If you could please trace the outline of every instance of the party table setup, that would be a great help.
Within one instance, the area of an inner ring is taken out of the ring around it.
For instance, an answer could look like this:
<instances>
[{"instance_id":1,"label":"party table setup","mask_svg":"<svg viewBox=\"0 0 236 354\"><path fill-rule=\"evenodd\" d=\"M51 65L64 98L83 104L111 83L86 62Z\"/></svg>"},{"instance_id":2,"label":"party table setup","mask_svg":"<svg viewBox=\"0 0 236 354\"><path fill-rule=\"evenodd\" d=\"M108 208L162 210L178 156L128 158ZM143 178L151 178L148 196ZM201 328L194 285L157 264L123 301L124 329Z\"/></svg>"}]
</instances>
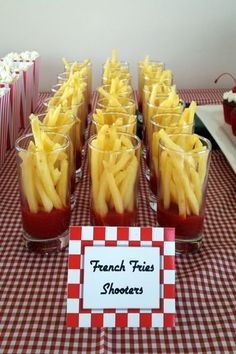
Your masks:
<instances>
[{"instance_id":1,"label":"party table setup","mask_svg":"<svg viewBox=\"0 0 236 354\"><path fill-rule=\"evenodd\" d=\"M40 55L36 52L9 53L0 60L0 302L0 353L236 353L236 347L236 236L236 89L184 89L179 89L174 81L172 71L161 61L153 60L147 55L137 63L137 89L133 84L129 63L118 58L117 50L113 49L111 55L103 63L99 87L92 88L92 64L90 59L69 61L63 57L63 69L49 92L39 92Z\"/></svg>"}]
</instances>

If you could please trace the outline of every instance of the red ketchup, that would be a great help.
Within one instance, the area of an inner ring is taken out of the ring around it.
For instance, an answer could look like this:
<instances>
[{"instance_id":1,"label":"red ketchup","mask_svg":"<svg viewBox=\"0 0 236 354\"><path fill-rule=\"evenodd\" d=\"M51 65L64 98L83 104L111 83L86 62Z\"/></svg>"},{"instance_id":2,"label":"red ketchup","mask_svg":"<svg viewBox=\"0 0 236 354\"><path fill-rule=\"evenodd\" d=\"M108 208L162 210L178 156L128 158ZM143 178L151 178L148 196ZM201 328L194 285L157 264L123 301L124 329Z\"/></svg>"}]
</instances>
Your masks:
<instances>
[{"instance_id":1,"label":"red ketchup","mask_svg":"<svg viewBox=\"0 0 236 354\"><path fill-rule=\"evenodd\" d=\"M176 235L183 237L189 238L197 236L201 232L203 227L204 213L204 207L201 208L199 215L187 215L186 218L179 215L178 206L175 204L171 204L169 209L164 209L162 201L159 201L157 211L157 218L158 224L162 227L174 227L176 230Z\"/></svg>"},{"instance_id":2,"label":"red ketchup","mask_svg":"<svg viewBox=\"0 0 236 354\"><path fill-rule=\"evenodd\" d=\"M92 225L101 226L130 226L135 225L136 219L136 211L130 212L127 211L121 214L117 213L115 210L111 210L103 217L101 216L93 210L91 208L91 219Z\"/></svg>"},{"instance_id":3,"label":"red ketchup","mask_svg":"<svg viewBox=\"0 0 236 354\"><path fill-rule=\"evenodd\" d=\"M26 233L33 237L40 239L47 239L59 236L68 229L70 221L70 210L68 207L61 209L56 209L54 208L51 212L39 211L35 213L30 212L28 208L22 206L22 218L23 228Z\"/></svg>"}]
</instances>

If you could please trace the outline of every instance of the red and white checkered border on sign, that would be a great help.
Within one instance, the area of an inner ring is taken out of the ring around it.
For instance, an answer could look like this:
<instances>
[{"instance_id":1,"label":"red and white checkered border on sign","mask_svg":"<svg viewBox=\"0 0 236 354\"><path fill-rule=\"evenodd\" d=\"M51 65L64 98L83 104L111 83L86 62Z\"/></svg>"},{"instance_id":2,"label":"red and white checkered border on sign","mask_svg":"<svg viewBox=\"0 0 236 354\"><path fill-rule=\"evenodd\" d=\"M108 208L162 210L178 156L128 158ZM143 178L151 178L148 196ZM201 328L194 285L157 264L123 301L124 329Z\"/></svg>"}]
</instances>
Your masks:
<instances>
[{"instance_id":1,"label":"red and white checkered border on sign","mask_svg":"<svg viewBox=\"0 0 236 354\"><path fill-rule=\"evenodd\" d=\"M70 235L68 265L67 314L66 323L68 327L173 327L175 322L175 233L173 228L137 227L128 227L72 226L70 229ZM161 261L160 268L160 309L105 309L101 310L87 309L83 309L83 281L84 275L83 266L84 248L87 246L107 246L154 247L160 247L160 256Z\"/></svg>"}]
</instances>

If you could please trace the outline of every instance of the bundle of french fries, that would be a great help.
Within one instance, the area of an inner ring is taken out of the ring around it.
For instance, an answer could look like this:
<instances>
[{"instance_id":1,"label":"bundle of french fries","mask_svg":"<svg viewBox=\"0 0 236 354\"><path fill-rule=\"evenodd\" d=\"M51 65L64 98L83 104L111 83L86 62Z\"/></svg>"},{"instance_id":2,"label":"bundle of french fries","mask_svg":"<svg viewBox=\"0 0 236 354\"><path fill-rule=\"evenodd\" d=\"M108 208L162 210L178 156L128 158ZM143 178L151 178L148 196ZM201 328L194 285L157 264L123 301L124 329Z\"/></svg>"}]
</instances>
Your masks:
<instances>
[{"instance_id":1,"label":"bundle of french fries","mask_svg":"<svg viewBox=\"0 0 236 354\"><path fill-rule=\"evenodd\" d=\"M67 80L62 83L57 91L55 92L54 96L47 101L47 106L55 107L60 104L65 112L71 110L75 116L81 119L81 121L85 121L87 117L86 97L86 91L87 84L80 79L76 73L72 73Z\"/></svg>"},{"instance_id":2,"label":"bundle of french fries","mask_svg":"<svg viewBox=\"0 0 236 354\"><path fill-rule=\"evenodd\" d=\"M105 125L113 126L116 130L118 132L129 133L127 134L135 135L137 126L136 117L137 116L118 112L104 112L100 109L96 109L95 113L93 114L92 123L92 133L96 134L101 128Z\"/></svg>"},{"instance_id":3,"label":"bundle of french fries","mask_svg":"<svg viewBox=\"0 0 236 354\"><path fill-rule=\"evenodd\" d=\"M75 75L81 79L82 77L84 82L86 82L87 86L87 95L88 100L90 99L92 92L92 76L91 63L90 59L85 59L81 62L80 63L76 61L72 63L69 63L65 58L61 59L63 60L64 67L68 77L69 78L75 74L77 74Z\"/></svg>"},{"instance_id":4,"label":"bundle of french fries","mask_svg":"<svg viewBox=\"0 0 236 354\"><path fill-rule=\"evenodd\" d=\"M117 59L117 53L116 49L113 49L111 58L108 58L105 63L103 68L102 83L103 85L110 84L111 84L112 80L112 79L117 78L120 80L126 80L129 84L131 80L131 76L129 72L128 66L125 63L125 65Z\"/></svg>"},{"instance_id":5,"label":"bundle of french fries","mask_svg":"<svg viewBox=\"0 0 236 354\"><path fill-rule=\"evenodd\" d=\"M69 176L69 162L68 147L63 149L66 140L63 136L49 133L41 130L37 117L32 116L31 119L31 124L33 133L34 141L30 141L27 151L20 151L19 156L21 160L20 167L21 174L22 190L28 205L30 212L35 213L41 211L50 212L53 208L58 209L62 209L69 206L69 184L68 180Z\"/></svg>"},{"instance_id":6,"label":"bundle of french fries","mask_svg":"<svg viewBox=\"0 0 236 354\"><path fill-rule=\"evenodd\" d=\"M117 97L121 96L129 98L133 98L133 92L132 88L129 83L125 80L121 80L117 77L113 79L112 79L110 84L104 85L97 88L97 90L99 94L99 98L106 98L108 93L111 96Z\"/></svg>"},{"instance_id":7,"label":"bundle of french fries","mask_svg":"<svg viewBox=\"0 0 236 354\"><path fill-rule=\"evenodd\" d=\"M159 163L160 186L161 184L159 197L163 203L164 209L169 209L172 204L178 205L179 216L185 218L189 215L199 215L202 204L202 199L206 183L207 168L208 164L209 150L202 142L198 135L192 134L183 135L179 134L170 136L162 129L159 134L161 145L159 152Z\"/></svg>"},{"instance_id":8,"label":"bundle of french fries","mask_svg":"<svg viewBox=\"0 0 236 354\"><path fill-rule=\"evenodd\" d=\"M133 115L135 114L136 110L135 101L132 99L121 96L116 97L106 93L106 98L98 99L96 108L100 109L105 112L116 112L127 113Z\"/></svg>"},{"instance_id":9,"label":"bundle of french fries","mask_svg":"<svg viewBox=\"0 0 236 354\"><path fill-rule=\"evenodd\" d=\"M146 141L149 147L151 143L152 133L151 118L157 114L166 112L170 113L170 118L172 113L182 113L183 109L183 105L180 102L179 97L176 93L176 89L175 86L172 86L167 94L159 93L159 85L155 84L152 88L151 94L147 106L147 113L144 117L145 130L146 136ZM165 122L165 126L171 124L170 120ZM175 122L174 123L175 126Z\"/></svg>"},{"instance_id":10,"label":"bundle of french fries","mask_svg":"<svg viewBox=\"0 0 236 354\"><path fill-rule=\"evenodd\" d=\"M91 139L89 146L90 176L91 184L92 208L99 216L104 217L111 211L114 211L119 214L123 214L125 212L133 212L135 208L136 198L136 188L139 169L140 150L134 147L131 135L118 134L116 130L105 124L100 130L96 136Z\"/></svg>"},{"instance_id":11,"label":"bundle of french fries","mask_svg":"<svg viewBox=\"0 0 236 354\"><path fill-rule=\"evenodd\" d=\"M97 92L99 93L99 98L97 102L97 108L101 109L106 112L119 112L124 113L135 114L136 110L135 102L132 97L133 90L132 89L129 78L130 78L129 70L127 65L123 65L117 58L117 53L114 48L112 51L112 57L107 59L106 63L104 65L104 69L103 73L102 80L103 85L97 88ZM125 80L124 75L127 76Z\"/></svg>"},{"instance_id":12,"label":"bundle of french fries","mask_svg":"<svg viewBox=\"0 0 236 354\"><path fill-rule=\"evenodd\" d=\"M145 56L144 60L139 61L138 66L138 94L139 104L143 103L143 92L144 86L151 86L155 83L158 83L162 85L170 86L172 81L172 74L170 70L169 69L165 70L164 69L164 64L160 62L150 61L150 60L149 55Z\"/></svg>"},{"instance_id":13,"label":"bundle of french fries","mask_svg":"<svg viewBox=\"0 0 236 354\"><path fill-rule=\"evenodd\" d=\"M194 119L196 108L196 102L192 101L189 107L184 110L182 114L159 114L153 117L151 121L151 135L150 139L151 161L151 168L152 172L157 179L158 176L158 143L162 129L163 128L168 135L173 134L192 134L194 126ZM158 118L158 124L156 124Z\"/></svg>"},{"instance_id":14,"label":"bundle of french fries","mask_svg":"<svg viewBox=\"0 0 236 354\"><path fill-rule=\"evenodd\" d=\"M84 97L84 89L86 86L86 84L80 80L76 73L72 72L67 81L65 81L50 99L45 101L45 104L47 107L48 114L45 118L44 123L49 126L51 124L54 126L58 125L61 127L63 122L59 121L55 121L55 119L50 119L50 117L54 117L54 110L56 116L59 111L67 116L71 112L75 119L74 123L75 125L75 138L71 140L75 145L76 153L80 155L82 147L84 135L84 131L86 127L87 115L87 106ZM64 122L64 124L68 124L70 122Z\"/></svg>"}]
</instances>

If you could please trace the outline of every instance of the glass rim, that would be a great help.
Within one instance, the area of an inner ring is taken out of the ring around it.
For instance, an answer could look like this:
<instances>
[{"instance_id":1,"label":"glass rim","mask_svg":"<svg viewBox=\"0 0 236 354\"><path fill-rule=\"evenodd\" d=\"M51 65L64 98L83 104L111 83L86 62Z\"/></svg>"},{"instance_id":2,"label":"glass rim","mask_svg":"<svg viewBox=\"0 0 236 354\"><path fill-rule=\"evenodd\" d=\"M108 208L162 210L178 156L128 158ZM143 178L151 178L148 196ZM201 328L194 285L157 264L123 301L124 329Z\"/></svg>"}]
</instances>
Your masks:
<instances>
[{"instance_id":1,"label":"glass rim","mask_svg":"<svg viewBox=\"0 0 236 354\"><path fill-rule=\"evenodd\" d=\"M69 74L65 71L63 72L58 74L57 77L58 80L65 81L69 79L69 75L68 77L63 77ZM88 75L82 75L80 76L86 79L88 79ZM79 73L79 71L74 72L77 73Z\"/></svg>"},{"instance_id":2,"label":"glass rim","mask_svg":"<svg viewBox=\"0 0 236 354\"><path fill-rule=\"evenodd\" d=\"M106 88L110 88L111 86L111 84L104 84L102 85L98 87L97 88L96 90L97 92L100 87L105 89ZM133 92L134 91L131 85L127 85L127 86L129 90L130 91L125 91L123 92L126 93Z\"/></svg>"},{"instance_id":3,"label":"glass rim","mask_svg":"<svg viewBox=\"0 0 236 354\"><path fill-rule=\"evenodd\" d=\"M158 95L158 93L155 97L156 100L156 98L160 98L165 97L163 98L170 96L167 94L162 94ZM159 107L159 104L158 106L154 104L150 103L149 99L147 102L147 104L148 106L156 108L157 107Z\"/></svg>"},{"instance_id":4,"label":"glass rim","mask_svg":"<svg viewBox=\"0 0 236 354\"><path fill-rule=\"evenodd\" d=\"M193 135L197 136L200 140L205 142L207 147L207 149L198 151L188 151L190 152L183 151L179 151L175 149L167 147L166 147L161 138L158 139L158 145L164 150L168 150L174 152L174 153L189 156L203 154L208 153L206 152L211 152L212 148L212 144L210 140L202 136L197 134L178 133L176 134L168 134L168 135L170 138L176 136L176 137L179 136L189 137Z\"/></svg>"},{"instance_id":5,"label":"glass rim","mask_svg":"<svg viewBox=\"0 0 236 354\"><path fill-rule=\"evenodd\" d=\"M70 145L70 141L67 135L61 133L53 132L48 132L46 133L50 135L52 134L58 136L59 136L65 139L66 143L59 147L57 147L54 149L50 151L44 151L45 154L50 154L55 152L60 151L67 149ZM25 148L20 147L20 142L22 142L24 140L32 137L33 139L30 141L34 141L34 137L33 133L29 133L24 135L23 135L18 138L15 143L15 149L19 152L27 151L28 153L35 154L35 152L33 152L29 151ZM36 149L36 152L41 152L39 151L41 150L37 151Z\"/></svg>"},{"instance_id":6,"label":"glass rim","mask_svg":"<svg viewBox=\"0 0 236 354\"><path fill-rule=\"evenodd\" d=\"M55 96L51 96L53 97L49 97L43 100L42 104L46 107L50 109L51 108L55 108L59 105L54 104L56 105L50 104L49 106L48 101ZM74 104L70 106L72 107L80 107L83 103L84 105L85 100L83 96L82 98L82 102L79 104ZM55 97L59 96L57 97L60 97L63 95L58 95L56 96ZM62 112L62 114L65 114L65 112Z\"/></svg>"},{"instance_id":7,"label":"glass rim","mask_svg":"<svg viewBox=\"0 0 236 354\"><path fill-rule=\"evenodd\" d=\"M119 96L119 97L127 99L129 101L128 103L131 103L135 105L135 100L133 98L123 97L124 96ZM108 99L108 98L99 98L97 102L98 105L101 101L109 100ZM119 108L119 107L123 108L122 107L124 108L128 106L130 106L130 104L127 105L126 103L125 107L124 105L120 106L115 106L113 105L109 107L116 107ZM108 107L110 106L106 106ZM124 113L126 113L125 111Z\"/></svg>"},{"instance_id":8,"label":"glass rim","mask_svg":"<svg viewBox=\"0 0 236 354\"><path fill-rule=\"evenodd\" d=\"M169 112L171 113L163 113L157 114L151 117L150 121L151 123L151 125L156 126L163 128L170 128L185 127L185 128L189 127L194 126L194 120L192 123L188 123L179 125L178 124L177 122L175 125L164 125L159 123L155 121L155 118L158 118L158 116L177 116L180 118L182 115L182 113L177 113L179 112L173 113ZM179 134L181 134L180 132Z\"/></svg>"},{"instance_id":9,"label":"glass rim","mask_svg":"<svg viewBox=\"0 0 236 354\"><path fill-rule=\"evenodd\" d=\"M154 84L158 84L162 86L162 85L165 86L169 87L173 86L172 83L172 76L171 78L171 82L170 79L166 78L164 81L160 82L160 79L154 78L150 78L149 76L145 75L143 79L144 85L144 86L148 84L144 82L148 80L157 81L151 84L153 85ZM166 82L170 82L170 85L165 84Z\"/></svg>"},{"instance_id":10,"label":"glass rim","mask_svg":"<svg viewBox=\"0 0 236 354\"><path fill-rule=\"evenodd\" d=\"M119 150L109 150L107 151L96 147L92 145L92 141L98 137L98 134L95 134L90 137L88 141L88 147L102 153L119 153L135 151L141 148L141 142L140 138L136 135L134 135L127 133L120 132L116 132L117 135L120 136L122 135L135 140L136 142L135 146L132 147L134 148L130 148Z\"/></svg>"},{"instance_id":11,"label":"glass rim","mask_svg":"<svg viewBox=\"0 0 236 354\"><path fill-rule=\"evenodd\" d=\"M46 125L39 119L39 122L40 126L45 128L52 129L59 129L65 127L71 126L74 125L77 118L72 112L73 111L68 111L71 112L72 118L73 118L73 122L72 122L73 124L70 123L58 125ZM41 116L46 116L48 112L43 112L45 113L41 113L37 115L38 117L39 118L43 117ZM64 115L67 113L61 113L60 114ZM51 132L49 133L53 133L55 132ZM62 134L60 133L59 133L57 134Z\"/></svg>"},{"instance_id":12,"label":"glass rim","mask_svg":"<svg viewBox=\"0 0 236 354\"><path fill-rule=\"evenodd\" d=\"M102 124L98 122L94 119L94 115L92 115L92 123L93 123L99 126L108 125L109 127L113 126L119 128L127 128L136 124L137 124L136 117L135 115L127 113L119 112L104 112L103 115L109 115L113 114L114 115L125 116L127 118L129 117L134 119L131 122L116 126L114 122L110 124L106 123ZM119 119L118 117L117 119Z\"/></svg>"}]
</instances>

